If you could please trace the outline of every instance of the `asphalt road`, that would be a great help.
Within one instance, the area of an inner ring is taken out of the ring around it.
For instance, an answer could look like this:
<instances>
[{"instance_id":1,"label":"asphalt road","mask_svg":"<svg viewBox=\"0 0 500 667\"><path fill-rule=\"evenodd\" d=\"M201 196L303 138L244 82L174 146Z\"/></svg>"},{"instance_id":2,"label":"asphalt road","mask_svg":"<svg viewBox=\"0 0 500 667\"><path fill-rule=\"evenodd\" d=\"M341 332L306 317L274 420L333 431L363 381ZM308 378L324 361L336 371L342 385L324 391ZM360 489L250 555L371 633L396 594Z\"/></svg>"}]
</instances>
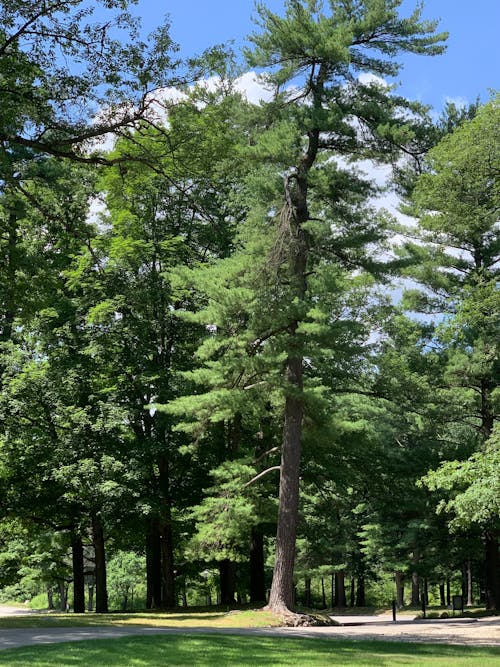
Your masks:
<instances>
[{"instance_id":1,"label":"asphalt road","mask_svg":"<svg viewBox=\"0 0 500 667\"><path fill-rule=\"evenodd\" d=\"M140 626L65 628L41 628L0 629L0 649L14 648L28 645L99 639L111 639L132 636L175 634L231 634L251 636L292 637L334 639L376 639L380 640L454 644L476 646L493 646L500 647L500 617L492 617L478 621L449 619L445 621L399 621L395 623L388 621L373 622L363 625L349 626L281 628L229 629L191 628L164 628Z\"/></svg>"}]
</instances>

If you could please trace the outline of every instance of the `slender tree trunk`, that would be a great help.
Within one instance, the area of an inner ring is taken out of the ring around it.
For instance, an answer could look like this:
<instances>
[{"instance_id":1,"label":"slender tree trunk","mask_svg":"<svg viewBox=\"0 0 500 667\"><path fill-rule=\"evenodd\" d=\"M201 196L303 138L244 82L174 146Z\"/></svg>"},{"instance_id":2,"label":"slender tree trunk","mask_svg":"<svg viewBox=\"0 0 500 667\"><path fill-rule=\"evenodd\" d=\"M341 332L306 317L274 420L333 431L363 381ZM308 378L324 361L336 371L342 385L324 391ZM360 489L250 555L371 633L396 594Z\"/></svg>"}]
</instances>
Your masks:
<instances>
[{"instance_id":1,"label":"slender tree trunk","mask_svg":"<svg viewBox=\"0 0 500 667\"><path fill-rule=\"evenodd\" d=\"M50 585L47 588L47 597L48 609L50 610L54 610L55 608L53 598L53 589Z\"/></svg>"},{"instance_id":2,"label":"slender tree trunk","mask_svg":"<svg viewBox=\"0 0 500 667\"><path fill-rule=\"evenodd\" d=\"M261 529L258 525L251 528L250 543L250 602L265 602L266 598L265 578L264 541L264 537Z\"/></svg>"},{"instance_id":3,"label":"slender tree trunk","mask_svg":"<svg viewBox=\"0 0 500 667\"><path fill-rule=\"evenodd\" d=\"M73 580L73 596L74 600L73 607L74 613L85 613L85 590L84 567L84 558L83 545L81 536L73 533L71 537L72 558Z\"/></svg>"},{"instance_id":4,"label":"slender tree trunk","mask_svg":"<svg viewBox=\"0 0 500 667\"><path fill-rule=\"evenodd\" d=\"M365 580L364 576L359 576L357 579L356 603L356 607L366 607L366 593Z\"/></svg>"},{"instance_id":5,"label":"slender tree trunk","mask_svg":"<svg viewBox=\"0 0 500 667\"><path fill-rule=\"evenodd\" d=\"M395 571L396 596L396 600L398 609L402 609L404 606L404 580L401 571Z\"/></svg>"},{"instance_id":6,"label":"slender tree trunk","mask_svg":"<svg viewBox=\"0 0 500 667\"><path fill-rule=\"evenodd\" d=\"M222 605L235 605L235 600L236 569L236 563L228 559L225 559L219 563L220 585L220 600Z\"/></svg>"},{"instance_id":7,"label":"slender tree trunk","mask_svg":"<svg viewBox=\"0 0 500 667\"><path fill-rule=\"evenodd\" d=\"M87 611L92 612L94 609L94 590L95 588L94 583L89 583L87 589L88 596L87 601Z\"/></svg>"},{"instance_id":8,"label":"slender tree trunk","mask_svg":"<svg viewBox=\"0 0 500 667\"><path fill-rule=\"evenodd\" d=\"M322 576L321 581L322 603L322 608L325 609L326 609L327 606L326 601L326 596L324 579Z\"/></svg>"},{"instance_id":9,"label":"slender tree trunk","mask_svg":"<svg viewBox=\"0 0 500 667\"><path fill-rule=\"evenodd\" d=\"M106 566L106 561L104 535L103 528L99 518L95 514L92 518L92 523L93 541L95 557L95 576L96 588L95 593L96 603L95 605L97 613L108 613L108 607L107 583Z\"/></svg>"},{"instance_id":10,"label":"slender tree trunk","mask_svg":"<svg viewBox=\"0 0 500 667\"><path fill-rule=\"evenodd\" d=\"M311 603L311 578L306 576L305 581L305 607L307 608L311 608L312 604Z\"/></svg>"},{"instance_id":11,"label":"slender tree trunk","mask_svg":"<svg viewBox=\"0 0 500 667\"><path fill-rule=\"evenodd\" d=\"M447 606L450 606L451 604L451 583L449 578L447 578L446 583L446 602Z\"/></svg>"},{"instance_id":12,"label":"slender tree trunk","mask_svg":"<svg viewBox=\"0 0 500 667\"><path fill-rule=\"evenodd\" d=\"M422 595L426 605L429 605L428 583L427 577L424 577L423 582L423 588Z\"/></svg>"},{"instance_id":13,"label":"slender tree trunk","mask_svg":"<svg viewBox=\"0 0 500 667\"><path fill-rule=\"evenodd\" d=\"M337 608L345 608L347 605L345 587L345 574L343 570L342 570L335 573L335 582L337 594L336 596L337 600Z\"/></svg>"},{"instance_id":14,"label":"slender tree trunk","mask_svg":"<svg viewBox=\"0 0 500 667\"><path fill-rule=\"evenodd\" d=\"M446 606L445 591L445 585L444 583L440 583L439 586L440 602L440 606Z\"/></svg>"},{"instance_id":15,"label":"slender tree trunk","mask_svg":"<svg viewBox=\"0 0 500 667\"><path fill-rule=\"evenodd\" d=\"M350 585L350 596L349 605L351 608L355 606L356 588L356 579L354 575L351 576Z\"/></svg>"},{"instance_id":16,"label":"slender tree trunk","mask_svg":"<svg viewBox=\"0 0 500 667\"><path fill-rule=\"evenodd\" d=\"M65 613L67 609L67 588L66 584L64 580L59 580L58 583L59 600L60 606L60 610Z\"/></svg>"},{"instance_id":17,"label":"slender tree trunk","mask_svg":"<svg viewBox=\"0 0 500 667\"><path fill-rule=\"evenodd\" d=\"M467 594L466 598L467 600L466 605L469 607L473 606L473 587L472 568L472 564L470 558L467 562L466 570L467 582Z\"/></svg>"},{"instance_id":18,"label":"slender tree trunk","mask_svg":"<svg viewBox=\"0 0 500 667\"><path fill-rule=\"evenodd\" d=\"M331 576L330 595L330 600L331 604L330 605L332 609L336 606L336 602L335 581L335 576L333 573Z\"/></svg>"},{"instance_id":19,"label":"slender tree trunk","mask_svg":"<svg viewBox=\"0 0 500 667\"><path fill-rule=\"evenodd\" d=\"M160 532L161 538L161 560L162 582L162 591L161 604L162 608L173 608L177 606L177 601L175 589L174 555L171 510L170 483L170 476L168 460L164 457L161 457L158 462L159 470L159 477L162 500L162 506Z\"/></svg>"},{"instance_id":20,"label":"slender tree trunk","mask_svg":"<svg viewBox=\"0 0 500 667\"><path fill-rule=\"evenodd\" d=\"M420 579L417 572L412 572L412 577L411 601L412 606L418 606L420 603Z\"/></svg>"},{"instance_id":21,"label":"slender tree trunk","mask_svg":"<svg viewBox=\"0 0 500 667\"><path fill-rule=\"evenodd\" d=\"M161 558L161 541L159 521L158 516L148 520L148 526L146 536L146 569L147 591L146 603L147 609L155 609L161 607L162 581Z\"/></svg>"},{"instance_id":22,"label":"slender tree trunk","mask_svg":"<svg viewBox=\"0 0 500 667\"><path fill-rule=\"evenodd\" d=\"M497 610L500 606L499 573L499 546L498 533L494 531L487 531L485 534L485 563L486 585L486 609Z\"/></svg>"}]
</instances>

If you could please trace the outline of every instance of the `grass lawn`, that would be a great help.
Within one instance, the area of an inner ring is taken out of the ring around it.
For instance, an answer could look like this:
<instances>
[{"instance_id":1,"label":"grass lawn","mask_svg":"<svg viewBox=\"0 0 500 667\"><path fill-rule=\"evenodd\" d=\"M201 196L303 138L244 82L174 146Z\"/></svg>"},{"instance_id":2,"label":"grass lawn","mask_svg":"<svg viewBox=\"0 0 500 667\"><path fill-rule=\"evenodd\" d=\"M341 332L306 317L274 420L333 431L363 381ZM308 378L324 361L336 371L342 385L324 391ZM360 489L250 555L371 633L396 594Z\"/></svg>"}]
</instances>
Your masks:
<instances>
[{"instance_id":1,"label":"grass lawn","mask_svg":"<svg viewBox=\"0 0 500 667\"><path fill-rule=\"evenodd\" d=\"M500 649L368 641L351 641L231 636L179 635L98 640L20 648L0 651L0 666L11 667L148 667L159 667L185 665L200 667L214 667L251 665L257 667L292 665L303 667L313 667L337 665L344 667L414 666L433 667L497 667L500 663Z\"/></svg>"},{"instance_id":2,"label":"grass lawn","mask_svg":"<svg viewBox=\"0 0 500 667\"><path fill-rule=\"evenodd\" d=\"M196 611L191 608L185 611L163 612L120 613L100 614L48 613L6 617L0 618L0 629L17 628L81 627L129 625L144 625L162 627L179 627L242 628L278 626L282 624L281 620L275 615L269 612L258 610L228 611L206 611L202 609Z\"/></svg>"}]
</instances>

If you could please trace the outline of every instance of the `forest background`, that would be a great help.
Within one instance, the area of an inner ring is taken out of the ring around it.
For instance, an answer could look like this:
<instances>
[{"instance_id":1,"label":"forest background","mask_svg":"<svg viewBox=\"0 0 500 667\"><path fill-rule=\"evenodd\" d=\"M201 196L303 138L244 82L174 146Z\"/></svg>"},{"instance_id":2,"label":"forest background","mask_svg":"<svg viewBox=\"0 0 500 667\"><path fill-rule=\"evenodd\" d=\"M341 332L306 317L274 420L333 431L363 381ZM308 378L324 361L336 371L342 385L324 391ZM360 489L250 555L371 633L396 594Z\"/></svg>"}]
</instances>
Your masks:
<instances>
[{"instance_id":1,"label":"forest background","mask_svg":"<svg viewBox=\"0 0 500 667\"><path fill-rule=\"evenodd\" d=\"M401 76L396 61L432 54L438 64L446 37L430 22L393 0L285 2L286 14L258 5L258 23L243 60L228 47L211 46L200 57L184 59L171 40L168 24L142 43L135 19L121 2L85 3L47 2L37 11L23 2L3 2L0 53L2 100L1 127L1 488L0 582L5 598L29 598L42 592L65 608L69 598L75 611L108 609L108 584L114 606L136 604L154 608L206 602L267 601L272 609L388 602L394 595L403 607L405 582L414 606L424 597L446 603L454 586L493 609L500 604L498 548L499 446L496 420L498 397L498 242L500 115L497 97L433 110L386 85ZM268 92L258 105L240 93L249 68L262 73Z\"/></svg>"}]
</instances>

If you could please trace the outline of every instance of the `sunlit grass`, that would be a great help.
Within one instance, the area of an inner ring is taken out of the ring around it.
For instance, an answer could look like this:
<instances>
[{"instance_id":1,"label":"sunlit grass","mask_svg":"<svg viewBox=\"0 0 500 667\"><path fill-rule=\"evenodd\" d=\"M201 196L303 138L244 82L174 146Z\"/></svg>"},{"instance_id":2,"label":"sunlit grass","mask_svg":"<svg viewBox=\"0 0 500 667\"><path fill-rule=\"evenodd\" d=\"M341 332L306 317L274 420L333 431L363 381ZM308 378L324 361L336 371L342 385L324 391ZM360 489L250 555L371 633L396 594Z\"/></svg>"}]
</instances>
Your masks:
<instances>
[{"instance_id":1,"label":"sunlit grass","mask_svg":"<svg viewBox=\"0 0 500 667\"><path fill-rule=\"evenodd\" d=\"M87 641L13 649L0 652L0 666L19 667L100 667L143 667L185 665L200 667L215 667L251 665L261 667L269 666L298 665L302 667L315 667L335 665L346 667L395 667L399 666L438 667L497 667L500 662L500 649L459 647L439 645L380 642L303 639L209 635L175 635Z\"/></svg>"},{"instance_id":2,"label":"sunlit grass","mask_svg":"<svg viewBox=\"0 0 500 667\"><path fill-rule=\"evenodd\" d=\"M123 613L98 614L88 613L84 614L62 613L39 614L5 617L0 619L0 628L34 628L67 627L118 626L129 625L143 625L159 627L187 627L240 628L278 626L282 624L279 617L269 612L260 610L227 611L223 610L213 611L190 611Z\"/></svg>"}]
</instances>

